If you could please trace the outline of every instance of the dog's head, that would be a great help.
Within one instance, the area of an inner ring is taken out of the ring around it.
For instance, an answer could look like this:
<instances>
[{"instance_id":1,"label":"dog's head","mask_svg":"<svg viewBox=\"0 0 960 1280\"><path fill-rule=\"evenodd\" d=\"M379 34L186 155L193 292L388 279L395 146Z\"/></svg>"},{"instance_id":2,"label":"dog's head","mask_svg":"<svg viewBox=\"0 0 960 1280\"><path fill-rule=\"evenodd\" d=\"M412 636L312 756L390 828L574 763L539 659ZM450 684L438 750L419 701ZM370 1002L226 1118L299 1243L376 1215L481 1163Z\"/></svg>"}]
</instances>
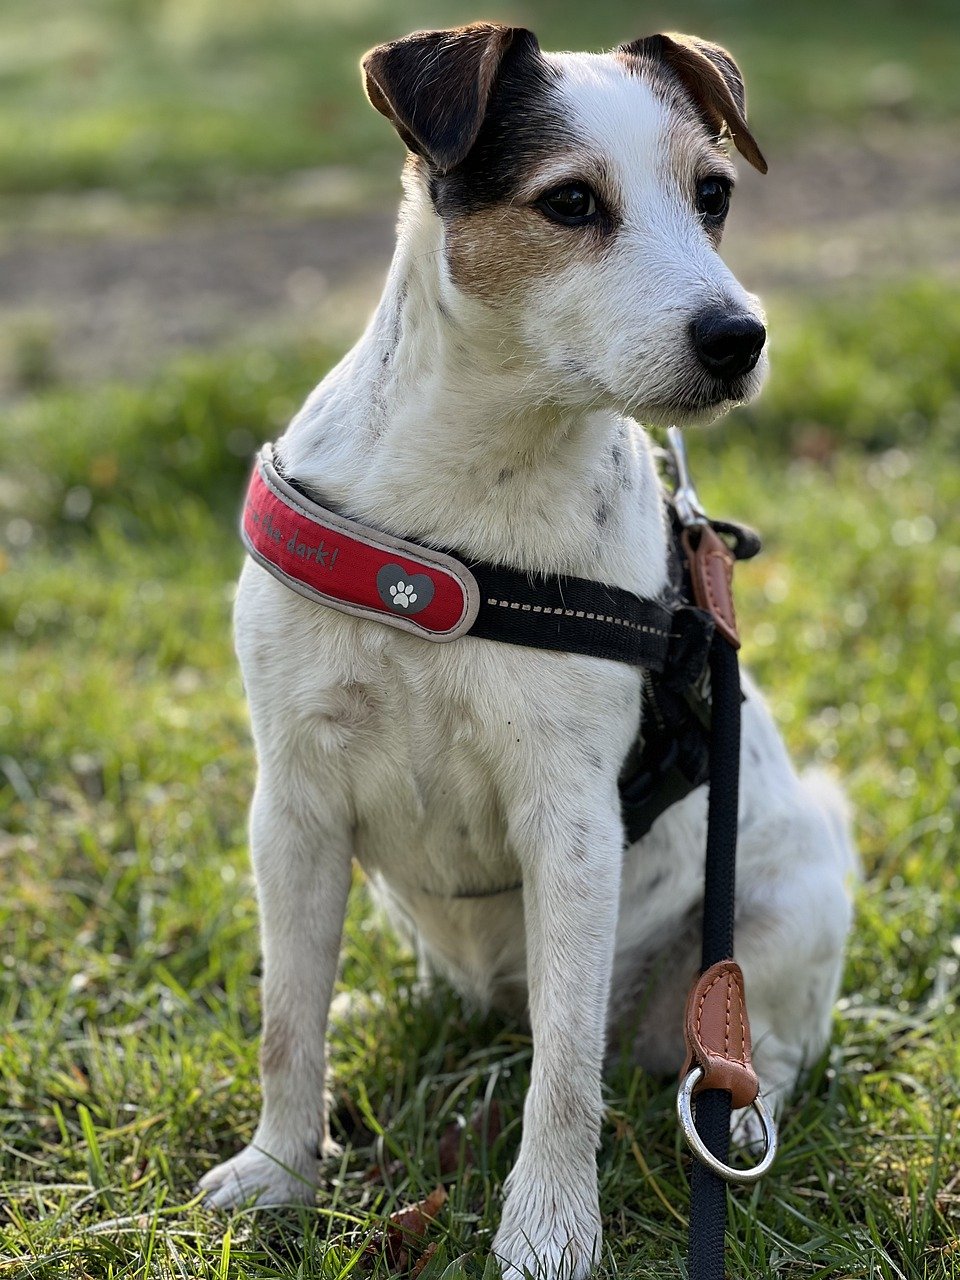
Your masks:
<instances>
[{"instance_id":1,"label":"dog's head","mask_svg":"<svg viewBox=\"0 0 960 1280\"><path fill-rule=\"evenodd\" d=\"M743 78L731 56L719 46L678 34L645 37L605 54L544 54L531 31L492 24L479 24L446 31L422 32L371 50L362 61L371 103L392 122L411 153L407 186L424 215L442 223L441 303L454 322L466 328L493 324L520 344L531 383L562 403L612 406L654 423L701 421L758 392L764 370L764 330L759 303L740 286L717 254L735 174L723 144L729 139L752 165L765 172L765 162L745 122Z\"/></svg>"}]
</instances>

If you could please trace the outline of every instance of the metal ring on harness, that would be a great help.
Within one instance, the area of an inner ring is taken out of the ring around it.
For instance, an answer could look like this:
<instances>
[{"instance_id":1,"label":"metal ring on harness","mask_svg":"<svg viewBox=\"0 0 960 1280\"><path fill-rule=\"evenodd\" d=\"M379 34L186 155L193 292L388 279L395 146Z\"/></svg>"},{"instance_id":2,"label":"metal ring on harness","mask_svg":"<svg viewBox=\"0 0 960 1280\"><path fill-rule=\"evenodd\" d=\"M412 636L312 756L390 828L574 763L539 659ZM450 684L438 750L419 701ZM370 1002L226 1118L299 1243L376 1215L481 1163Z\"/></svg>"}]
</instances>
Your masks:
<instances>
[{"instance_id":1,"label":"metal ring on harness","mask_svg":"<svg viewBox=\"0 0 960 1280\"><path fill-rule=\"evenodd\" d=\"M776 1127L772 1114L759 1094L751 1105L763 1127L765 1146L764 1154L756 1166L745 1168L736 1168L721 1161L705 1145L695 1125L692 1106L693 1091L704 1075L701 1066L694 1066L682 1082L677 1095L677 1115L684 1136L695 1157L720 1177L729 1182L749 1185L758 1181L771 1167L776 1157L778 1144Z\"/></svg>"}]
</instances>

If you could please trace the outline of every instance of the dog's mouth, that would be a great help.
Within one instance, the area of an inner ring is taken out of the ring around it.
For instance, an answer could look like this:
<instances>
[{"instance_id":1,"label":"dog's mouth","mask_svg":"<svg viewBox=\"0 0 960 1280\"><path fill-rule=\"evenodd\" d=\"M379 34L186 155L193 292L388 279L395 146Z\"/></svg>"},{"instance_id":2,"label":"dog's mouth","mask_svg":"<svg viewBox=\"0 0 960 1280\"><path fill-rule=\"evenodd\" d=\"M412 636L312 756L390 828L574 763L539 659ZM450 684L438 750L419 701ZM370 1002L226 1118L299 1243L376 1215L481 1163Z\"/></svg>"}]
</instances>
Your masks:
<instances>
[{"instance_id":1,"label":"dog's mouth","mask_svg":"<svg viewBox=\"0 0 960 1280\"><path fill-rule=\"evenodd\" d=\"M696 425L708 422L737 405L750 400L759 392L762 381L762 373L758 367L732 380L721 380L704 374L672 392L638 407L637 415L651 425L659 426L676 425Z\"/></svg>"}]
</instances>

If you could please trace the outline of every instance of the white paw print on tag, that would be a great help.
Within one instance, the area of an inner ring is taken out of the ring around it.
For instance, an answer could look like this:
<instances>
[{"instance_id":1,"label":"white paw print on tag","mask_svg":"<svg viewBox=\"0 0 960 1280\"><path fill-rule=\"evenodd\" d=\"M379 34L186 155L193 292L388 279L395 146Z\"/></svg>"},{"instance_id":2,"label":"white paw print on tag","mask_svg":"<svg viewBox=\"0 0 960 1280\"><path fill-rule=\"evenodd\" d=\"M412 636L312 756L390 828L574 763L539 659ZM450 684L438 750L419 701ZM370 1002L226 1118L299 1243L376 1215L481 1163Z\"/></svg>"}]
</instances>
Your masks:
<instances>
[{"instance_id":1,"label":"white paw print on tag","mask_svg":"<svg viewBox=\"0 0 960 1280\"><path fill-rule=\"evenodd\" d=\"M400 580L394 585L390 585L390 594L394 605L400 606L406 609L417 601L417 595L412 585Z\"/></svg>"},{"instance_id":2,"label":"white paw print on tag","mask_svg":"<svg viewBox=\"0 0 960 1280\"><path fill-rule=\"evenodd\" d=\"M383 565L377 573L376 586L380 600L395 614L416 615L428 608L435 595L435 585L428 573L413 573L400 565L392 562Z\"/></svg>"}]
</instances>

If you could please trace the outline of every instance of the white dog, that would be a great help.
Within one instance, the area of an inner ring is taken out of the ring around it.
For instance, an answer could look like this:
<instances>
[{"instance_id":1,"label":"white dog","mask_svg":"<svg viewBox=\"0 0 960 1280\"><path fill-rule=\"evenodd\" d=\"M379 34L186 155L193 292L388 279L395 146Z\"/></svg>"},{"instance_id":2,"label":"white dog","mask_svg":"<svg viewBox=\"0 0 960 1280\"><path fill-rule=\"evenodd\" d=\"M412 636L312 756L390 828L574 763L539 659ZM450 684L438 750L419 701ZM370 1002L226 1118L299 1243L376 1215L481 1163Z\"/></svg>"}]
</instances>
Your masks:
<instances>
[{"instance_id":1,"label":"white dog","mask_svg":"<svg viewBox=\"0 0 960 1280\"><path fill-rule=\"evenodd\" d=\"M368 95L409 147L397 248L381 303L361 340L316 389L276 447L277 469L326 506L387 533L522 570L576 575L654 598L665 584L668 530L645 424L700 423L758 392L764 369L762 312L718 257L733 175L723 139L766 168L744 119L743 80L729 53L691 37L652 36L606 54L543 54L531 32L493 24L416 35L375 49L363 60ZM311 1197L325 1142L325 1038L353 858L431 972L483 1003L528 1010L535 1048L521 1140L493 1250L505 1267L581 1278L597 1258L601 1237L595 1159L602 1114L601 1077L607 1033L629 1027L638 1062L656 1073L679 1069L684 994L697 969L706 803L703 787L669 809L644 839L624 850L617 775L639 728L642 672L623 663L466 637L443 645L303 598L248 559L236 598L236 642L251 709L260 769L250 824L264 951L263 1115L250 1145L202 1179L211 1205L288 1202ZM827 1041L851 914L843 881L853 862L841 795L825 779L798 779L761 698L748 684L744 707L737 947L750 998L757 1069L767 1100L778 1106Z\"/></svg>"}]
</instances>

